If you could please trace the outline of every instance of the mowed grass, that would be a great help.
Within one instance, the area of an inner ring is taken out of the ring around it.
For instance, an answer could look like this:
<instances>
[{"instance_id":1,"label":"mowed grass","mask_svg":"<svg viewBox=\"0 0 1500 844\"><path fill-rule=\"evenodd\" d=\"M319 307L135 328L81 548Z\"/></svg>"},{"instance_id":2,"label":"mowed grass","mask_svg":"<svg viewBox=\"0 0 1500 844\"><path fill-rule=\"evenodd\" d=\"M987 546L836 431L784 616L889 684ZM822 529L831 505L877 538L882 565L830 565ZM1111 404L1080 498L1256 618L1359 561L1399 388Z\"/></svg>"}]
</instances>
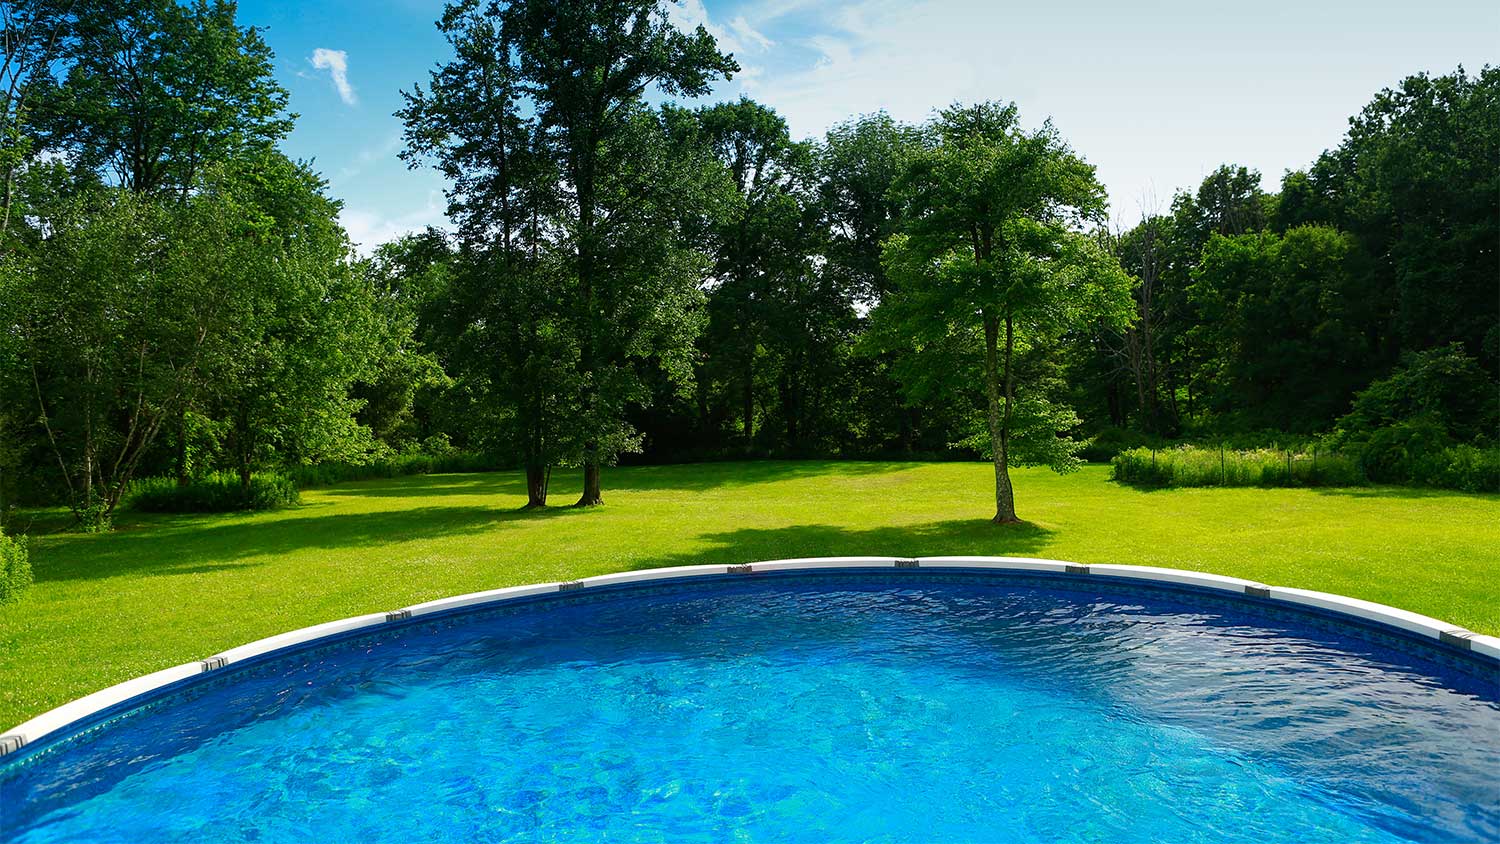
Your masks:
<instances>
[{"instance_id":1,"label":"mowed grass","mask_svg":"<svg viewBox=\"0 0 1500 844\"><path fill-rule=\"evenodd\" d=\"M241 516L123 516L111 535L56 534L33 537L36 584L19 602L0 607L0 730L104 686L289 629L471 591L648 567L830 555L1027 555L1090 562L1182 567L1350 595L1418 611L1488 634L1500 632L1500 496L1370 487L1354 489L1180 489L1140 491L1110 482L1102 465L1063 477L1041 469L1015 472L1019 512L1029 525L993 527L992 472L986 464L755 462L606 470L604 508L524 511L524 481L518 473L435 475L356 483L306 492L300 508ZM569 504L580 492L577 473L554 473L553 502Z\"/></svg>"}]
</instances>

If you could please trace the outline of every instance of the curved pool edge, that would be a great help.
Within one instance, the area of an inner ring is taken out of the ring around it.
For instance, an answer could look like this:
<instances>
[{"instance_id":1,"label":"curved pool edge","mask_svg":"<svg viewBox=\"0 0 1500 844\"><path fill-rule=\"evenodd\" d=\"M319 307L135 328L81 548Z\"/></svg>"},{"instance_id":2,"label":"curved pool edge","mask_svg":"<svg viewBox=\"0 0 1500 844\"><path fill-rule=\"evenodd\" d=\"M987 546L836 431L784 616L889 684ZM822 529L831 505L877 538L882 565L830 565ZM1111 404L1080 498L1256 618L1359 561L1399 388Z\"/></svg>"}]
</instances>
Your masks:
<instances>
[{"instance_id":1,"label":"curved pool edge","mask_svg":"<svg viewBox=\"0 0 1500 844\"><path fill-rule=\"evenodd\" d=\"M581 579L501 588L433 600L389 611L351 617L289 631L225 650L208 657L134 678L58 706L0 734L0 759L49 737L56 736L107 711L127 709L157 693L228 666L390 624L441 613L449 613L562 592L695 577L841 569L923 569L1036 572L1080 577L1121 579L1212 590L1258 600L1294 605L1430 640L1500 666L1500 637L1478 634L1444 621L1386 605L1325 592L1270 585L1238 578L1188 570L1146 566L1083 563L1024 557L941 556L914 558L882 557L836 557L787 559L738 564L665 567L598 575Z\"/></svg>"}]
</instances>

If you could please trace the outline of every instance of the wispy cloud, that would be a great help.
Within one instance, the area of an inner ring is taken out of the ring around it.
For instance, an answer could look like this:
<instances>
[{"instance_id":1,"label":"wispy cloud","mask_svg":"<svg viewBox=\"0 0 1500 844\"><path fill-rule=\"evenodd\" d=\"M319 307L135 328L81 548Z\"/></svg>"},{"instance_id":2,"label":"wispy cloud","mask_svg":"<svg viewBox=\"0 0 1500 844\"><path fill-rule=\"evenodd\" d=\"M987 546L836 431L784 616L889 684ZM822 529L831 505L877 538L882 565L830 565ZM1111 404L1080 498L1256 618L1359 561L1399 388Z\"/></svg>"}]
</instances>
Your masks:
<instances>
[{"instance_id":1,"label":"wispy cloud","mask_svg":"<svg viewBox=\"0 0 1500 844\"><path fill-rule=\"evenodd\" d=\"M740 15L731 20L728 25L729 30L734 33L740 42L748 45L753 44L762 51L773 47L775 43L754 27L744 16Z\"/></svg>"},{"instance_id":2,"label":"wispy cloud","mask_svg":"<svg viewBox=\"0 0 1500 844\"><path fill-rule=\"evenodd\" d=\"M334 181L340 181L352 179L360 175L372 165L392 160L400 147L402 138L398 132L379 143L361 148L348 163L339 169L333 176Z\"/></svg>"},{"instance_id":3,"label":"wispy cloud","mask_svg":"<svg viewBox=\"0 0 1500 844\"><path fill-rule=\"evenodd\" d=\"M720 49L738 56L753 52L763 52L773 46L774 42L761 33L744 15L738 15L725 26L712 20L702 0L681 0L666 5L667 18L682 31L690 32L702 25L716 40Z\"/></svg>"},{"instance_id":4,"label":"wispy cloud","mask_svg":"<svg viewBox=\"0 0 1500 844\"><path fill-rule=\"evenodd\" d=\"M314 50L310 60L314 68L328 71L333 85L344 103L351 106L357 105L357 98L354 90L348 80L347 72L348 56L345 51L320 48Z\"/></svg>"},{"instance_id":5,"label":"wispy cloud","mask_svg":"<svg viewBox=\"0 0 1500 844\"><path fill-rule=\"evenodd\" d=\"M360 255L369 255L378 246L410 232L420 231L430 226L442 227L446 222L445 201L441 191L428 191L425 205L405 213L390 215L375 210L357 209L346 207L340 212L340 222Z\"/></svg>"}]
</instances>

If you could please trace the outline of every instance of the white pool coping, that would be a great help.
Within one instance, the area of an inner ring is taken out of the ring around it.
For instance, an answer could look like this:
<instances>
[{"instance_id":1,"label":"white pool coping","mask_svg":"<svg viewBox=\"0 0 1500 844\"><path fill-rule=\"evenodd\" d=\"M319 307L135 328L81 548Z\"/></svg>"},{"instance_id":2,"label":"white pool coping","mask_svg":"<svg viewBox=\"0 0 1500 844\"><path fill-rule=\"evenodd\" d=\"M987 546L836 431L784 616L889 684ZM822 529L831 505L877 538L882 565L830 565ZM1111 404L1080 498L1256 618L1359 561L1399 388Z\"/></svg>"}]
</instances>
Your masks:
<instances>
[{"instance_id":1,"label":"white pool coping","mask_svg":"<svg viewBox=\"0 0 1500 844\"><path fill-rule=\"evenodd\" d=\"M251 659L331 637L442 612L498 604L518 599L566 591L690 577L856 568L998 570L1091 576L1186 585L1305 606L1395 628L1500 662L1500 638L1478 634L1450 623L1386 605L1323 592L1275 586L1237 578L1186 570L1145 566L1089 564L1021 557L958 556L910 558L882 557L833 557L788 559L741 564L668 567L606 574L565 582L553 582L495 589L424 602L386 612L363 615L315 625L257 640L201 659L141 676L84 696L37 716L0 735L0 756L8 754L98 713L198 675Z\"/></svg>"}]
</instances>

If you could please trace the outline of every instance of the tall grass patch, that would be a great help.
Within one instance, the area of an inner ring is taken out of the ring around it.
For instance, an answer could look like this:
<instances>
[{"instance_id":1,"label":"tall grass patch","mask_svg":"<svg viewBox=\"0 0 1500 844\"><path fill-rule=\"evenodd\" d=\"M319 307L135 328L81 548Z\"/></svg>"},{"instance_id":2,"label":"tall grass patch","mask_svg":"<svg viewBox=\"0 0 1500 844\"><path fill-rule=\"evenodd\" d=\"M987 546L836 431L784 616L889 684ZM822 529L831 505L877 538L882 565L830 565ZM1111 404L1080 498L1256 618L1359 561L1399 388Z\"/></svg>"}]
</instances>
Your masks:
<instances>
[{"instance_id":1,"label":"tall grass patch","mask_svg":"<svg viewBox=\"0 0 1500 844\"><path fill-rule=\"evenodd\" d=\"M300 500L296 484L291 478L281 473L265 472L251 474L249 486L244 485L236 473L217 472L180 484L173 478L158 477L142 479L133 483L126 499L127 506L135 511L166 513L204 513L267 510L295 504Z\"/></svg>"},{"instance_id":2,"label":"tall grass patch","mask_svg":"<svg viewBox=\"0 0 1500 844\"><path fill-rule=\"evenodd\" d=\"M1367 483L1364 473L1357 460L1338 453L1320 452L1315 449L1297 451L1265 448L1242 450L1212 449L1193 446L1182 446L1169 449L1132 448L1121 452L1111 462L1113 479L1130 485L1152 487L1256 487L1351 486Z\"/></svg>"},{"instance_id":3,"label":"tall grass patch","mask_svg":"<svg viewBox=\"0 0 1500 844\"><path fill-rule=\"evenodd\" d=\"M0 530L0 604L13 600L32 583L33 575L29 557L29 549L25 537L10 537Z\"/></svg>"}]
</instances>

